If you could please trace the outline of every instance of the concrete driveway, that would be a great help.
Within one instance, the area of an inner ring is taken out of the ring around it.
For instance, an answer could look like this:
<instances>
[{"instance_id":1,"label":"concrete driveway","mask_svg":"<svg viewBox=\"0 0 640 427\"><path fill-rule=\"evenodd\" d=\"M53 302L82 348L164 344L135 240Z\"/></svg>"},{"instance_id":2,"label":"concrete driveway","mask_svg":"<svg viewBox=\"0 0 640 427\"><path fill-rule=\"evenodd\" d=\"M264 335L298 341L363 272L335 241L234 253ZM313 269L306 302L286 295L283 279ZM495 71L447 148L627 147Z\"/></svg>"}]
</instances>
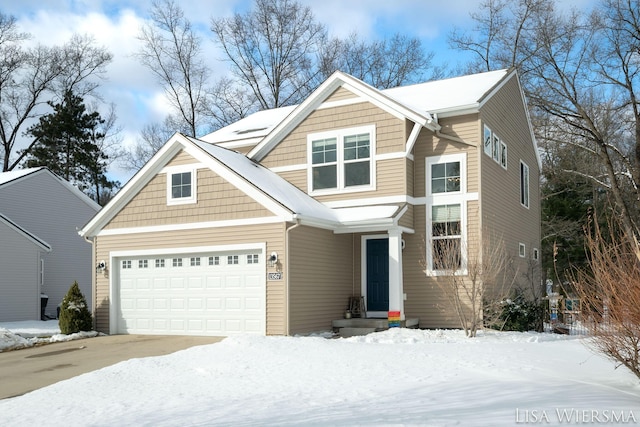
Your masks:
<instances>
[{"instance_id":1,"label":"concrete driveway","mask_svg":"<svg viewBox=\"0 0 640 427\"><path fill-rule=\"evenodd\" d=\"M18 396L23 394L81 374L103 368L128 359L164 355L195 346L220 342L225 337L114 335L112 336L101 336L28 348L0 353L0 399Z\"/></svg>"}]
</instances>

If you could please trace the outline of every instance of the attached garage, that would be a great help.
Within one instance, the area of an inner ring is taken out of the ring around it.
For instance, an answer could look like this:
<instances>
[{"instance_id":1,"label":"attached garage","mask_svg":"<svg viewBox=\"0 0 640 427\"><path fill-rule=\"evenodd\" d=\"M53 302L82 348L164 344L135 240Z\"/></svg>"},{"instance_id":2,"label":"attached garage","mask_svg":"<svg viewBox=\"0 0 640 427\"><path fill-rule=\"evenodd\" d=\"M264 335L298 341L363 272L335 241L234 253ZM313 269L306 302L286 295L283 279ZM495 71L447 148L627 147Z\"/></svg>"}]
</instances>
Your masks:
<instances>
[{"instance_id":1,"label":"attached garage","mask_svg":"<svg viewBox=\"0 0 640 427\"><path fill-rule=\"evenodd\" d=\"M218 249L204 248L197 250L187 248L159 253L134 253L112 254L111 263L117 270L113 278L111 317L111 330L123 334L184 335L200 335L223 336L241 333L266 334L266 273L264 244L259 244L254 247Z\"/></svg>"}]
</instances>

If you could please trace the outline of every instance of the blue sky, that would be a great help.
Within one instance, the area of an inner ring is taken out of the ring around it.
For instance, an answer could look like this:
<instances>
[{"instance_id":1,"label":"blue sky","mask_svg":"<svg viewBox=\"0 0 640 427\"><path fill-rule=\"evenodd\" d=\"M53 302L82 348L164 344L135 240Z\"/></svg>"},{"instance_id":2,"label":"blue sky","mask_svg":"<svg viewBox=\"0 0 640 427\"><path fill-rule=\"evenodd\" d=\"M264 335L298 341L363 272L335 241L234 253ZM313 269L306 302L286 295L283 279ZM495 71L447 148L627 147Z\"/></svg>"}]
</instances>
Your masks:
<instances>
[{"instance_id":1,"label":"blue sky","mask_svg":"<svg viewBox=\"0 0 640 427\"><path fill-rule=\"evenodd\" d=\"M106 103L115 103L124 145L134 145L141 129L148 123L161 122L169 110L160 86L153 78L131 55L140 47L136 36L146 19L151 0L129 1L58 0L0 0L0 9L3 13L15 16L21 31L32 33L33 41L49 45L65 43L73 33L92 34L96 41L114 54L114 59L107 71L107 79L102 83L100 91ZM318 21L326 24L331 35L343 37L355 31L363 38L372 39L382 38L386 34L398 32L421 38L425 50L435 52L434 63L454 67L459 57L447 47L447 36L455 26L467 28L473 24L470 14L480 2L475 0L448 0L444 1L426 0L301 0L302 3L311 7ZM209 26L212 17L221 17L244 11L253 3L248 0L194 0L178 2L196 28L201 29L204 52L211 60L211 68L215 78L227 73L227 64L219 60L222 56L213 42ZM127 176L120 171L113 170L117 179L126 180Z\"/></svg>"}]
</instances>

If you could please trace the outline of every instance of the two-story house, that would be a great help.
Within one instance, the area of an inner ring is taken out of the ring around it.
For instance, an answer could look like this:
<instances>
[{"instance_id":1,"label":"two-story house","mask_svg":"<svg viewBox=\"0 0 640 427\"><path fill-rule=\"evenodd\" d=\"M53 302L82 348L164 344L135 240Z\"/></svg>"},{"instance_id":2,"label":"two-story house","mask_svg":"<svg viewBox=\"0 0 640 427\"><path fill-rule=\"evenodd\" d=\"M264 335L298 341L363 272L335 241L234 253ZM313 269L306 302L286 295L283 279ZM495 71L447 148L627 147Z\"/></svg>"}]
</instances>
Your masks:
<instances>
[{"instance_id":1,"label":"two-story house","mask_svg":"<svg viewBox=\"0 0 640 427\"><path fill-rule=\"evenodd\" d=\"M421 327L460 327L435 281L444 273L438 258L444 247L456 249L460 275L464 274L469 250L499 236L512 271L531 272L526 279L539 282L540 217L538 187L540 164L523 94L515 71L501 70L385 90L376 89L351 76L337 71L299 105L259 112L197 140L176 134L80 232L94 243L94 262L105 267L96 271L95 284L97 330L109 333L224 335L243 332L284 335L331 329L332 320L342 318L350 296L364 296L366 316L387 318L389 312L399 312L401 319L418 319Z\"/></svg>"},{"instance_id":2,"label":"two-story house","mask_svg":"<svg viewBox=\"0 0 640 427\"><path fill-rule=\"evenodd\" d=\"M92 301L92 246L78 235L78 230L100 210L100 206L80 190L45 167L37 167L0 173L0 321L16 321L41 319L43 314L54 319L57 314L57 308L75 280L88 301ZM47 298L41 298L41 293Z\"/></svg>"}]
</instances>

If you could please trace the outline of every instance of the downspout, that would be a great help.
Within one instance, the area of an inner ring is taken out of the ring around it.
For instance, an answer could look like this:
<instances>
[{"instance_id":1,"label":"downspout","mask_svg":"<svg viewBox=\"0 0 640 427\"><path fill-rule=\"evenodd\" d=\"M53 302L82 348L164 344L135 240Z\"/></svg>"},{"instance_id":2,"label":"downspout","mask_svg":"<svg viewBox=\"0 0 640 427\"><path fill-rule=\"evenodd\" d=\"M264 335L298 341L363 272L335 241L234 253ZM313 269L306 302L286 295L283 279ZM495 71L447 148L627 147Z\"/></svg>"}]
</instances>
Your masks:
<instances>
[{"instance_id":1,"label":"downspout","mask_svg":"<svg viewBox=\"0 0 640 427\"><path fill-rule=\"evenodd\" d=\"M91 300L91 308L93 321L93 325L94 331L97 327L96 320L96 312L97 290L97 273L96 269L97 261L97 257L95 243L95 236L89 239L86 235L82 237L86 242L90 243L92 248L92 266L91 270L92 284L92 290L93 294Z\"/></svg>"},{"instance_id":2,"label":"downspout","mask_svg":"<svg viewBox=\"0 0 640 427\"><path fill-rule=\"evenodd\" d=\"M294 225L286 229L285 236L285 264L286 262L285 271L285 294L286 298L285 311L285 331L287 336L291 335L290 334L290 297L289 293L290 289L290 258L289 241L290 231L300 226L300 220L297 215L293 215L296 222Z\"/></svg>"}]
</instances>

